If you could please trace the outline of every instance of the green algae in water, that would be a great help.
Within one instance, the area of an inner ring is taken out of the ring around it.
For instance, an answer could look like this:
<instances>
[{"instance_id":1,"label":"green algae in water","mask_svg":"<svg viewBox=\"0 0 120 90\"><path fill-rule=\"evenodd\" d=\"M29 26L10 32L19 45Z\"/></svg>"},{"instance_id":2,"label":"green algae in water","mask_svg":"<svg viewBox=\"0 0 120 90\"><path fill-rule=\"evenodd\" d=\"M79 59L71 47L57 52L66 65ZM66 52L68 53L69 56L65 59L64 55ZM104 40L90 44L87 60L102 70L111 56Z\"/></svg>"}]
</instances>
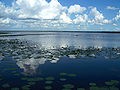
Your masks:
<instances>
[{"instance_id":1,"label":"green algae in water","mask_svg":"<svg viewBox=\"0 0 120 90\"><path fill-rule=\"evenodd\" d=\"M53 88L50 86L45 86L45 89L49 90Z\"/></svg>"},{"instance_id":2,"label":"green algae in water","mask_svg":"<svg viewBox=\"0 0 120 90\"><path fill-rule=\"evenodd\" d=\"M68 74L68 76L73 77L77 76L75 75L77 74Z\"/></svg>"},{"instance_id":3,"label":"green algae in water","mask_svg":"<svg viewBox=\"0 0 120 90\"><path fill-rule=\"evenodd\" d=\"M44 83L48 84L52 84L54 82L52 81L47 81Z\"/></svg>"},{"instance_id":4,"label":"green algae in water","mask_svg":"<svg viewBox=\"0 0 120 90\"><path fill-rule=\"evenodd\" d=\"M96 86L96 83L89 83L90 86Z\"/></svg>"},{"instance_id":5,"label":"green algae in water","mask_svg":"<svg viewBox=\"0 0 120 90\"><path fill-rule=\"evenodd\" d=\"M66 79L64 78L60 78L60 81L66 81Z\"/></svg>"},{"instance_id":6,"label":"green algae in water","mask_svg":"<svg viewBox=\"0 0 120 90\"><path fill-rule=\"evenodd\" d=\"M77 88L77 90L85 90L85 88Z\"/></svg>"},{"instance_id":7,"label":"green algae in water","mask_svg":"<svg viewBox=\"0 0 120 90\"><path fill-rule=\"evenodd\" d=\"M67 75L67 73L60 73L61 76Z\"/></svg>"},{"instance_id":8,"label":"green algae in water","mask_svg":"<svg viewBox=\"0 0 120 90\"><path fill-rule=\"evenodd\" d=\"M44 79L48 80L54 80L56 78L52 77L48 77Z\"/></svg>"},{"instance_id":9,"label":"green algae in water","mask_svg":"<svg viewBox=\"0 0 120 90\"><path fill-rule=\"evenodd\" d=\"M2 87L7 88L11 86L8 84L3 84Z\"/></svg>"},{"instance_id":10,"label":"green algae in water","mask_svg":"<svg viewBox=\"0 0 120 90\"><path fill-rule=\"evenodd\" d=\"M11 88L11 90L19 90L19 88Z\"/></svg>"},{"instance_id":11,"label":"green algae in water","mask_svg":"<svg viewBox=\"0 0 120 90\"><path fill-rule=\"evenodd\" d=\"M74 88L74 85L70 84L66 84L62 86L65 88L69 88L67 89Z\"/></svg>"}]
</instances>

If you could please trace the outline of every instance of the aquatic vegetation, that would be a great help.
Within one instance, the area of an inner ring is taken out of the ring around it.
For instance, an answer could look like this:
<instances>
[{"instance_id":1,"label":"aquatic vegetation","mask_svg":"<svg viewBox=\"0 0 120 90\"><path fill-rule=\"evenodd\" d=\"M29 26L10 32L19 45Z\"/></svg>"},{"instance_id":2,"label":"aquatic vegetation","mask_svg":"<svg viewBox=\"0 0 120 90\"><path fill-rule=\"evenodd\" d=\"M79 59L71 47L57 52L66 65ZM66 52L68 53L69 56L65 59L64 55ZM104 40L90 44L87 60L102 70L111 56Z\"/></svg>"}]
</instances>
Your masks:
<instances>
[{"instance_id":1,"label":"aquatic vegetation","mask_svg":"<svg viewBox=\"0 0 120 90\"><path fill-rule=\"evenodd\" d=\"M20 79L22 80L27 80L29 78L24 77L22 78Z\"/></svg>"},{"instance_id":2,"label":"aquatic vegetation","mask_svg":"<svg viewBox=\"0 0 120 90\"><path fill-rule=\"evenodd\" d=\"M85 88L77 88L77 90L85 90Z\"/></svg>"},{"instance_id":3,"label":"aquatic vegetation","mask_svg":"<svg viewBox=\"0 0 120 90\"><path fill-rule=\"evenodd\" d=\"M40 77L36 78L27 78L27 81L40 81L45 79L41 77Z\"/></svg>"},{"instance_id":4,"label":"aquatic vegetation","mask_svg":"<svg viewBox=\"0 0 120 90\"><path fill-rule=\"evenodd\" d=\"M113 86L108 88L111 90L118 90L120 89L114 86Z\"/></svg>"},{"instance_id":5,"label":"aquatic vegetation","mask_svg":"<svg viewBox=\"0 0 120 90\"><path fill-rule=\"evenodd\" d=\"M52 77L48 77L44 79L48 80L54 80L56 78Z\"/></svg>"},{"instance_id":6,"label":"aquatic vegetation","mask_svg":"<svg viewBox=\"0 0 120 90\"><path fill-rule=\"evenodd\" d=\"M50 86L45 86L45 89L49 90L53 88Z\"/></svg>"},{"instance_id":7,"label":"aquatic vegetation","mask_svg":"<svg viewBox=\"0 0 120 90\"><path fill-rule=\"evenodd\" d=\"M60 81L66 81L66 79L64 78L60 78Z\"/></svg>"},{"instance_id":8,"label":"aquatic vegetation","mask_svg":"<svg viewBox=\"0 0 120 90\"><path fill-rule=\"evenodd\" d=\"M3 84L2 87L6 88L10 87L10 85L6 83L7 84Z\"/></svg>"},{"instance_id":9,"label":"aquatic vegetation","mask_svg":"<svg viewBox=\"0 0 120 90\"><path fill-rule=\"evenodd\" d=\"M54 82L52 81L45 81L46 84L52 84Z\"/></svg>"},{"instance_id":10,"label":"aquatic vegetation","mask_svg":"<svg viewBox=\"0 0 120 90\"><path fill-rule=\"evenodd\" d=\"M120 82L116 80L113 80L105 82L106 85L116 85Z\"/></svg>"},{"instance_id":11,"label":"aquatic vegetation","mask_svg":"<svg viewBox=\"0 0 120 90\"><path fill-rule=\"evenodd\" d=\"M64 90L70 90L72 89L66 88L61 89Z\"/></svg>"},{"instance_id":12,"label":"aquatic vegetation","mask_svg":"<svg viewBox=\"0 0 120 90\"><path fill-rule=\"evenodd\" d=\"M67 75L67 73L60 73L61 76Z\"/></svg>"},{"instance_id":13,"label":"aquatic vegetation","mask_svg":"<svg viewBox=\"0 0 120 90\"><path fill-rule=\"evenodd\" d=\"M93 86L89 88L91 89L89 90L109 90L109 88L105 87L101 87Z\"/></svg>"},{"instance_id":14,"label":"aquatic vegetation","mask_svg":"<svg viewBox=\"0 0 120 90\"><path fill-rule=\"evenodd\" d=\"M96 86L96 83L89 83L90 86Z\"/></svg>"},{"instance_id":15,"label":"aquatic vegetation","mask_svg":"<svg viewBox=\"0 0 120 90\"><path fill-rule=\"evenodd\" d=\"M68 89L74 88L74 85L70 84L66 84L62 86L65 88L69 88Z\"/></svg>"},{"instance_id":16,"label":"aquatic vegetation","mask_svg":"<svg viewBox=\"0 0 120 90\"><path fill-rule=\"evenodd\" d=\"M11 90L21 90L18 88L11 88Z\"/></svg>"},{"instance_id":17,"label":"aquatic vegetation","mask_svg":"<svg viewBox=\"0 0 120 90\"><path fill-rule=\"evenodd\" d=\"M26 85L21 88L24 90L30 90L30 85Z\"/></svg>"},{"instance_id":18,"label":"aquatic vegetation","mask_svg":"<svg viewBox=\"0 0 120 90\"><path fill-rule=\"evenodd\" d=\"M73 77L77 76L75 75L77 74L68 74L68 76Z\"/></svg>"},{"instance_id":19,"label":"aquatic vegetation","mask_svg":"<svg viewBox=\"0 0 120 90\"><path fill-rule=\"evenodd\" d=\"M36 83L34 82L28 82L29 85L34 85Z\"/></svg>"}]
</instances>

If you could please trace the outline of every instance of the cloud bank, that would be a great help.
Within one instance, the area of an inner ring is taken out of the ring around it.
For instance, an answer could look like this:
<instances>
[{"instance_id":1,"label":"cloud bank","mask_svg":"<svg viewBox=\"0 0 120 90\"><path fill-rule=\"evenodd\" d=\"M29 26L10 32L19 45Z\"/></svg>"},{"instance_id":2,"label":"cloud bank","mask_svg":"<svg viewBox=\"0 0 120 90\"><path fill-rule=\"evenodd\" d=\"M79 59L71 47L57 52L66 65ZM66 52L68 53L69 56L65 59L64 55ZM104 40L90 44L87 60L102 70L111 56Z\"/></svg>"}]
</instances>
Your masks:
<instances>
[{"instance_id":1,"label":"cloud bank","mask_svg":"<svg viewBox=\"0 0 120 90\"><path fill-rule=\"evenodd\" d=\"M109 20L104 17L103 13L99 12L96 7L91 7L89 8L81 6L76 4L69 7L65 6L62 6L58 0L52 0L49 2L48 2L45 0L17 0L13 2L11 7L9 6L4 5L1 1L0 4L0 27L3 28L24 28L22 29L26 28L39 29L43 28L56 29L67 28L71 28L75 27L78 28L82 25L87 25L85 26L92 25L101 25L110 24L115 26L115 22L114 24L113 21L118 21L120 18L120 10L119 13L113 19ZM107 9L109 9L113 10L118 9L118 8L107 6Z\"/></svg>"}]
</instances>

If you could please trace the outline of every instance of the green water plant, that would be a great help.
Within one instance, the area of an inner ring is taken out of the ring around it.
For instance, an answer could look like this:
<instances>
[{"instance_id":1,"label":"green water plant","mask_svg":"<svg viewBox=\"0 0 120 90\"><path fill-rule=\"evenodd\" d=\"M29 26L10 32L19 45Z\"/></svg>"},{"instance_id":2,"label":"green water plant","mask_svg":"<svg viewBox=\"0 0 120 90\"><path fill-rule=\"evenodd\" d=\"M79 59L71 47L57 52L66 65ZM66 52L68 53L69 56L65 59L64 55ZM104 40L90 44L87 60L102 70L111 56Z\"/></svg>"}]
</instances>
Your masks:
<instances>
[{"instance_id":1,"label":"green water plant","mask_svg":"<svg viewBox=\"0 0 120 90\"><path fill-rule=\"evenodd\" d=\"M96 83L89 83L90 86L96 86Z\"/></svg>"},{"instance_id":2,"label":"green water plant","mask_svg":"<svg viewBox=\"0 0 120 90\"><path fill-rule=\"evenodd\" d=\"M77 76L75 75L77 74L68 74L68 76L73 77Z\"/></svg>"},{"instance_id":3,"label":"green water plant","mask_svg":"<svg viewBox=\"0 0 120 90\"><path fill-rule=\"evenodd\" d=\"M54 82L52 81L45 81L45 84L52 84Z\"/></svg>"},{"instance_id":4,"label":"green water plant","mask_svg":"<svg viewBox=\"0 0 120 90\"><path fill-rule=\"evenodd\" d=\"M115 80L113 80L105 82L106 85L115 85L119 84L119 81Z\"/></svg>"},{"instance_id":5,"label":"green water plant","mask_svg":"<svg viewBox=\"0 0 120 90\"><path fill-rule=\"evenodd\" d=\"M11 90L19 90L19 88L11 88Z\"/></svg>"},{"instance_id":6,"label":"green water plant","mask_svg":"<svg viewBox=\"0 0 120 90\"><path fill-rule=\"evenodd\" d=\"M52 89L52 87L50 86L45 86L45 89L48 90Z\"/></svg>"},{"instance_id":7,"label":"green water plant","mask_svg":"<svg viewBox=\"0 0 120 90\"><path fill-rule=\"evenodd\" d=\"M48 80L54 80L56 78L52 77L48 77L44 79Z\"/></svg>"},{"instance_id":8,"label":"green water plant","mask_svg":"<svg viewBox=\"0 0 120 90\"><path fill-rule=\"evenodd\" d=\"M77 88L77 90L85 90L85 88Z\"/></svg>"},{"instance_id":9,"label":"green water plant","mask_svg":"<svg viewBox=\"0 0 120 90\"><path fill-rule=\"evenodd\" d=\"M64 78L60 78L60 81L66 81L66 79Z\"/></svg>"},{"instance_id":10,"label":"green water plant","mask_svg":"<svg viewBox=\"0 0 120 90\"><path fill-rule=\"evenodd\" d=\"M67 75L67 73L60 73L61 76Z\"/></svg>"},{"instance_id":11,"label":"green water plant","mask_svg":"<svg viewBox=\"0 0 120 90\"><path fill-rule=\"evenodd\" d=\"M68 89L74 88L74 85L70 84L66 84L62 86L65 88L69 88Z\"/></svg>"},{"instance_id":12,"label":"green water plant","mask_svg":"<svg viewBox=\"0 0 120 90\"><path fill-rule=\"evenodd\" d=\"M29 85L34 85L36 83L34 82L28 82Z\"/></svg>"}]
</instances>

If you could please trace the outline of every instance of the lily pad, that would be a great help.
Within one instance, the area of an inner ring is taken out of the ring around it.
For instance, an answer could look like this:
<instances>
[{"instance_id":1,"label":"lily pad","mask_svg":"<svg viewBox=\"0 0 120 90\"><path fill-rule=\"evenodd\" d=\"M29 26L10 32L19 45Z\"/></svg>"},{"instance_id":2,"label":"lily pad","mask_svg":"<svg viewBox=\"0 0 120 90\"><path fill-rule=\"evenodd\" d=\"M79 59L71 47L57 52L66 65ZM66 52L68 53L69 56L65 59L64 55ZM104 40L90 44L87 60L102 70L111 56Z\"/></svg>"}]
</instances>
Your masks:
<instances>
[{"instance_id":1,"label":"lily pad","mask_svg":"<svg viewBox=\"0 0 120 90\"><path fill-rule=\"evenodd\" d=\"M52 81L47 81L44 83L48 84L52 84L54 82Z\"/></svg>"},{"instance_id":2,"label":"lily pad","mask_svg":"<svg viewBox=\"0 0 120 90\"><path fill-rule=\"evenodd\" d=\"M70 84L66 84L62 86L65 88L69 88L67 89L74 88L74 85Z\"/></svg>"},{"instance_id":3,"label":"lily pad","mask_svg":"<svg viewBox=\"0 0 120 90\"><path fill-rule=\"evenodd\" d=\"M85 90L85 88L77 88L77 90Z\"/></svg>"},{"instance_id":4,"label":"lily pad","mask_svg":"<svg viewBox=\"0 0 120 90\"><path fill-rule=\"evenodd\" d=\"M60 81L66 81L66 79L64 78L60 78Z\"/></svg>"},{"instance_id":5,"label":"lily pad","mask_svg":"<svg viewBox=\"0 0 120 90\"><path fill-rule=\"evenodd\" d=\"M68 74L68 76L73 77L77 76L75 75L77 74Z\"/></svg>"},{"instance_id":6,"label":"lily pad","mask_svg":"<svg viewBox=\"0 0 120 90\"><path fill-rule=\"evenodd\" d=\"M45 86L45 89L49 90L53 88L50 86Z\"/></svg>"},{"instance_id":7,"label":"lily pad","mask_svg":"<svg viewBox=\"0 0 120 90\"><path fill-rule=\"evenodd\" d=\"M61 76L67 75L67 73L60 73Z\"/></svg>"},{"instance_id":8,"label":"lily pad","mask_svg":"<svg viewBox=\"0 0 120 90\"><path fill-rule=\"evenodd\" d=\"M24 90L30 90L30 85L26 85L21 88Z\"/></svg>"},{"instance_id":9,"label":"lily pad","mask_svg":"<svg viewBox=\"0 0 120 90\"><path fill-rule=\"evenodd\" d=\"M64 88L61 90L70 90L72 89Z\"/></svg>"},{"instance_id":10,"label":"lily pad","mask_svg":"<svg viewBox=\"0 0 120 90\"><path fill-rule=\"evenodd\" d=\"M29 85L34 85L36 83L34 82L28 82Z\"/></svg>"},{"instance_id":11,"label":"lily pad","mask_svg":"<svg viewBox=\"0 0 120 90\"><path fill-rule=\"evenodd\" d=\"M44 80L44 78L28 78L27 81L39 81Z\"/></svg>"},{"instance_id":12,"label":"lily pad","mask_svg":"<svg viewBox=\"0 0 120 90\"><path fill-rule=\"evenodd\" d=\"M21 80L27 80L27 78L21 78Z\"/></svg>"},{"instance_id":13,"label":"lily pad","mask_svg":"<svg viewBox=\"0 0 120 90\"><path fill-rule=\"evenodd\" d=\"M107 85L115 85L119 84L119 81L115 80L112 80L104 83Z\"/></svg>"},{"instance_id":14,"label":"lily pad","mask_svg":"<svg viewBox=\"0 0 120 90\"><path fill-rule=\"evenodd\" d=\"M54 80L54 77L46 77L48 78L44 78L47 80Z\"/></svg>"},{"instance_id":15,"label":"lily pad","mask_svg":"<svg viewBox=\"0 0 120 90\"><path fill-rule=\"evenodd\" d=\"M112 90L119 90L119 88L113 86L108 89Z\"/></svg>"},{"instance_id":16,"label":"lily pad","mask_svg":"<svg viewBox=\"0 0 120 90\"><path fill-rule=\"evenodd\" d=\"M19 88L11 88L11 90L19 90Z\"/></svg>"},{"instance_id":17,"label":"lily pad","mask_svg":"<svg viewBox=\"0 0 120 90\"><path fill-rule=\"evenodd\" d=\"M89 83L90 86L96 86L96 83Z\"/></svg>"}]
</instances>

